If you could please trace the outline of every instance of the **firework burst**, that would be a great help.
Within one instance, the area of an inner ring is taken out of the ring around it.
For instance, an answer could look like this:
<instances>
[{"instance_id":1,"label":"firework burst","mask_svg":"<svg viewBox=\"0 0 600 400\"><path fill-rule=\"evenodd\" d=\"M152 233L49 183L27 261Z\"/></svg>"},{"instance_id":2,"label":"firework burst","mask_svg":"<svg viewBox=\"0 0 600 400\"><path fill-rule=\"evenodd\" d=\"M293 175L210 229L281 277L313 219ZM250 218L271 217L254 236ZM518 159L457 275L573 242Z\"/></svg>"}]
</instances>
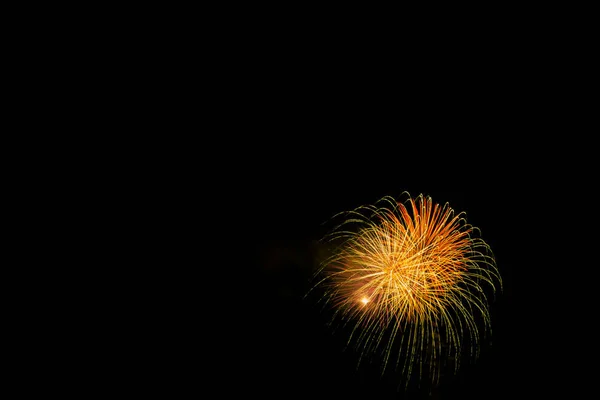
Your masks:
<instances>
[{"instance_id":1,"label":"firework burst","mask_svg":"<svg viewBox=\"0 0 600 400\"><path fill-rule=\"evenodd\" d=\"M331 221L339 221L331 232L322 240L334 250L318 268L315 287L323 289L321 299L334 310L332 321L341 321L348 330L347 344L353 344L358 350L361 357L376 354L382 355L382 374L392 363L408 383L412 376L420 380L429 379L435 386L439 381L443 366L450 366L456 372L464 355L478 359L482 337L491 332L489 297L502 288L502 281L491 249L479 235L480 231L466 222L465 213L456 214L447 203L442 206L433 202L431 198L420 195L414 199L405 191L406 200L402 202L388 196L373 204L335 215Z\"/></svg>"}]
</instances>

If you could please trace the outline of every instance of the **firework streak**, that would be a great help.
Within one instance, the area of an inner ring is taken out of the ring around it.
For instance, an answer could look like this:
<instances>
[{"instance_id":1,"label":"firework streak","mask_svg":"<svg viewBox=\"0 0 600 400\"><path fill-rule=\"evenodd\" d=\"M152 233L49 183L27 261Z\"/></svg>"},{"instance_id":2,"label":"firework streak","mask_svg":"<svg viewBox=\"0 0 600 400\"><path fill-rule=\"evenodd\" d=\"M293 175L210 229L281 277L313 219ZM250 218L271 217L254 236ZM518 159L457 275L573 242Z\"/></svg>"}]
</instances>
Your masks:
<instances>
[{"instance_id":1,"label":"firework streak","mask_svg":"<svg viewBox=\"0 0 600 400\"><path fill-rule=\"evenodd\" d=\"M404 192L406 200L402 202L387 196L370 205L336 215L331 220L335 227L322 239L332 251L318 269L314 289L321 288L321 300L333 310L332 321L341 321L348 334L347 343L354 345L360 355L359 362L366 355L381 354L382 373L393 364L407 382L414 376L420 381L427 379L435 385L439 382L443 366L450 366L455 373L465 355L474 361L479 356L482 338L491 333L489 297L502 289L502 281L491 249L479 236L480 231L467 223L464 213L456 214L447 203L443 206L432 202L431 198L420 195L415 198Z\"/></svg>"}]
</instances>

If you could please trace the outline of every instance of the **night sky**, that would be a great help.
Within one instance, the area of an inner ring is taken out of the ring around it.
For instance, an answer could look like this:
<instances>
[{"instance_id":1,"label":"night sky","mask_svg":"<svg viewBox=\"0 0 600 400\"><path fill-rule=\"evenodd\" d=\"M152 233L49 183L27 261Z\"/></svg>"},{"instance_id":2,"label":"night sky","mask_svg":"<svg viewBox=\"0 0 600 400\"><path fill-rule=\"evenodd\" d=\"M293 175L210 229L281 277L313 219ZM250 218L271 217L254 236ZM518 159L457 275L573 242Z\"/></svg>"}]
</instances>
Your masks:
<instances>
[{"instance_id":1,"label":"night sky","mask_svg":"<svg viewBox=\"0 0 600 400\"><path fill-rule=\"evenodd\" d=\"M269 82L268 87L245 75L236 113L224 117L223 131L240 133L232 142L238 150L227 154L227 161L213 166L225 175L218 180L226 187L228 226L223 237L231 253L243 255L235 261L236 292L242 300L227 313L230 354L223 374L232 385L223 390L266 398L315 398L446 399L535 398L560 392L571 394L579 388L572 353L583 351L568 345L578 336L571 325L576 318L565 303L577 289L564 283L569 276L557 273L572 268L571 258L577 239L571 202L580 192L589 193L589 180L581 188L575 178L582 176L568 159L578 154L555 136L542 134L551 127L566 132L570 122L568 115L555 112L537 88L502 73L488 80L483 69L462 71L459 80L449 67L443 75L415 64L403 75L411 92L402 93L402 79L389 69L363 77L358 85L350 85L352 74L338 63L333 68L300 64L295 75L286 75L285 69L259 73ZM505 287L491 304L492 343L483 342L481 358L473 364L463 364L456 376L444 376L437 388L412 389L405 393L391 373L381 377L378 364L356 367L356 357L326 325L327 319L311 302L304 299L320 253L318 241L325 232L323 224L336 213L377 201L384 196L400 196L405 190L414 196L423 194L442 204L448 202L456 212L465 212L469 223L477 227L493 251ZM248 252L236 249L240 243Z\"/></svg>"},{"instance_id":2,"label":"night sky","mask_svg":"<svg viewBox=\"0 0 600 400\"><path fill-rule=\"evenodd\" d=\"M597 146L580 116L590 110L588 82L576 82L581 64L563 70L571 58L555 51L558 42L571 49L575 41L544 37L545 30L533 29L528 41L518 34L509 42L505 35L515 27L503 19L486 34L487 14L476 18L478 26L447 20L462 33L454 36L443 30L430 33L426 25L380 31L379 18L372 19L376 29L363 27L362 22L336 14L321 17L325 30L316 29L312 12L294 25L286 18L273 16L270 7L259 20L241 10L236 20L226 11L224 21L202 35L182 33L162 45L191 60L151 53L170 68L155 73L167 82L145 111L154 137L134 142L135 154L143 154L149 161L133 162L135 173L123 179L125 188L135 187L144 175L151 189L131 209L143 208L141 227L158 242L147 254L165 253L151 274L160 283L143 287L158 299L149 311L157 339L142 350L154 375L148 374L149 388L163 375L168 390L193 391L206 398L205 382L217 385L219 399L539 399L559 394L581 399L577 392L590 386L580 360L596 362L589 352L596 347L597 310L581 311L597 293L596 261L580 262L581 255L596 251L596 237L591 217L597 215ZM328 326L328 317L306 295L323 249L319 241L327 231L323 224L337 213L375 202L385 196L400 197L404 191L413 196L422 194L463 213L493 251L504 286L490 305L492 337L481 344L481 357L472 364L463 364L457 374L442 376L439 386L404 389L392 370L381 376L379 363L357 365L356 356ZM146 151L142 144L153 140L159 150ZM149 91L155 90L154 78L142 83ZM585 95L570 93L573 87L585 87ZM152 350L161 344L166 362ZM328 23L333 19L346 21L347 28ZM154 317L154 312L167 316L164 322ZM155 213L164 213L156 224Z\"/></svg>"}]
</instances>

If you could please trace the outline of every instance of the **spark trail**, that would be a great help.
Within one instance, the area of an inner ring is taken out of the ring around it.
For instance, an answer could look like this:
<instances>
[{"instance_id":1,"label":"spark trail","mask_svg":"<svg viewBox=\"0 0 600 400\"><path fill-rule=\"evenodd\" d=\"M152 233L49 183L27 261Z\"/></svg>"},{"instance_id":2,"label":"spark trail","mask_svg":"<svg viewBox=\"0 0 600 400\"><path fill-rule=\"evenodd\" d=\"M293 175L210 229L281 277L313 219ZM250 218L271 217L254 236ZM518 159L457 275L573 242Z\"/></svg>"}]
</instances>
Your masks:
<instances>
[{"instance_id":1,"label":"spark trail","mask_svg":"<svg viewBox=\"0 0 600 400\"><path fill-rule=\"evenodd\" d=\"M395 369L399 370L407 383L415 375L419 381L427 379L434 385L439 382L442 366L450 365L454 372L458 371L463 354L475 360L479 355L482 337L491 332L489 296L502 289L502 282L492 250L480 236L480 231L466 222L465 213L456 214L447 203L442 206L433 202L431 198L420 195L415 198L404 192L406 200L402 202L387 196L372 204L333 216L334 227L323 239L333 250L320 266L317 272L315 288L322 288L322 301L334 310L332 321L341 321L348 333L347 343L355 346L362 358L369 355L381 354L382 373L393 363Z\"/></svg>"}]
</instances>

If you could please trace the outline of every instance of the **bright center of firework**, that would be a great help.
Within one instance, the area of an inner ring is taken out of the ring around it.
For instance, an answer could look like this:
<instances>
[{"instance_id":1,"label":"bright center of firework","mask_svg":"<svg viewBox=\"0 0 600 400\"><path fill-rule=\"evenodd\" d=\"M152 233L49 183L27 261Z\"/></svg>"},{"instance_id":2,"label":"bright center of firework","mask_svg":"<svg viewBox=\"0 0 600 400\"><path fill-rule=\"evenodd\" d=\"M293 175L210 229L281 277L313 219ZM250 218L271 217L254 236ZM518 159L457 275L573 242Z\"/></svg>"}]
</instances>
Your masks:
<instances>
[{"instance_id":1,"label":"bright center of firework","mask_svg":"<svg viewBox=\"0 0 600 400\"><path fill-rule=\"evenodd\" d=\"M366 297L363 297L361 300L361 302L364 304L362 305L366 305L369 301L370 300Z\"/></svg>"}]
</instances>

